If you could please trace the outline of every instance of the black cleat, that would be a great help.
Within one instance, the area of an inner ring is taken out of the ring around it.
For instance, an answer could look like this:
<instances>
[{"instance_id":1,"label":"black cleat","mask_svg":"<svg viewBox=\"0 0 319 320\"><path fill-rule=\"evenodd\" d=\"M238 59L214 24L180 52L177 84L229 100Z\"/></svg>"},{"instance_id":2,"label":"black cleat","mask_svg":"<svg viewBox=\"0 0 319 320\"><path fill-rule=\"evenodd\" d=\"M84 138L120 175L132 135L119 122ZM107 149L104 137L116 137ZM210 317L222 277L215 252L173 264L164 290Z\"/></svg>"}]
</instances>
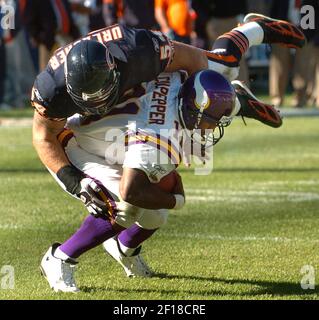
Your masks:
<instances>
[{"instance_id":1,"label":"black cleat","mask_svg":"<svg viewBox=\"0 0 319 320\"><path fill-rule=\"evenodd\" d=\"M286 47L295 48L302 48L306 43L306 38L304 34L298 27L291 23L283 20L279 20L268 17L261 14L253 13L249 13L244 18L244 23L255 22L259 24L262 28L264 32L264 38L263 43L267 43L270 44L274 43L279 44Z\"/></svg>"},{"instance_id":2,"label":"black cleat","mask_svg":"<svg viewBox=\"0 0 319 320\"><path fill-rule=\"evenodd\" d=\"M245 117L254 119L274 128L279 128L282 124L282 119L278 110L277 110L272 106L265 103L257 99L245 84L237 80L231 82L234 88L241 105L241 108L238 115Z\"/></svg>"}]
</instances>

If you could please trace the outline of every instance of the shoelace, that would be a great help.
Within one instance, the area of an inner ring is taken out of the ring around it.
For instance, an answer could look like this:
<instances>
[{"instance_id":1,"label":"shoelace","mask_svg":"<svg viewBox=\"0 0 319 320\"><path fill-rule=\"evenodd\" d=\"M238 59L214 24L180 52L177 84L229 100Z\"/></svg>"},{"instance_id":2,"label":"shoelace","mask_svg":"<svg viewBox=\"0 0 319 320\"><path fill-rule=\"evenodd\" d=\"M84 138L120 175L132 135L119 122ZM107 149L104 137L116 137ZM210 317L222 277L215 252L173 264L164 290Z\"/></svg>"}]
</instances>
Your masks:
<instances>
[{"instance_id":1,"label":"shoelace","mask_svg":"<svg viewBox=\"0 0 319 320\"><path fill-rule=\"evenodd\" d=\"M73 265L69 263L63 262L62 265L62 278L64 282L68 285L72 287L74 287L76 286L73 274L74 274L74 271L75 265Z\"/></svg>"}]
</instances>

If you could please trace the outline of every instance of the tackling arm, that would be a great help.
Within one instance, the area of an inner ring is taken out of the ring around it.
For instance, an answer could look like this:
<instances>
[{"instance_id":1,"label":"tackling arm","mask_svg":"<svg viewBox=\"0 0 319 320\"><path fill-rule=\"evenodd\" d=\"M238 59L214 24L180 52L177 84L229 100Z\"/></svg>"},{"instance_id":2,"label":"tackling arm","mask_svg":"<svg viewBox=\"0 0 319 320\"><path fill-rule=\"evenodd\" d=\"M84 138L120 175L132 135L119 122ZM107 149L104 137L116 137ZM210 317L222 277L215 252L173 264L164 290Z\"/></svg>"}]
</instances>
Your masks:
<instances>
[{"instance_id":1,"label":"tackling arm","mask_svg":"<svg viewBox=\"0 0 319 320\"><path fill-rule=\"evenodd\" d=\"M168 65L165 71L170 72L181 70L186 70L189 75L201 70L209 68L210 69L220 73L230 80L234 80L238 76L239 70L239 64L242 57L251 45L257 45L262 43L264 35L262 28L256 23L252 23L241 26L234 29L229 32L222 35L215 41L211 51L207 51L188 45L173 41L175 52L174 56L170 65Z\"/></svg>"},{"instance_id":2,"label":"tackling arm","mask_svg":"<svg viewBox=\"0 0 319 320\"><path fill-rule=\"evenodd\" d=\"M177 174L177 183L173 193L169 193L162 191L159 187L154 184L150 182L147 176L142 170L124 167L120 185L120 194L123 200L135 206L143 208L152 210L165 209L174 209L176 205L176 199L174 194L180 194L184 196L183 186L181 178Z\"/></svg>"},{"instance_id":3,"label":"tackling arm","mask_svg":"<svg viewBox=\"0 0 319 320\"><path fill-rule=\"evenodd\" d=\"M58 135L64 128L66 121L53 121L45 118L35 111L33 121L33 144L43 164L53 172L56 173L63 167L70 165L70 163L66 156L62 147L60 143L57 138Z\"/></svg>"},{"instance_id":4,"label":"tackling arm","mask_svg":"<svg viewBox=\"0 0 319 320\"><path fill-rule=\"evenodd\" d=\"M189 45L174 41L172 41L174 45L174 56L172 62L166 67L165 72L173 72L181 70L185 70L190 75L198 71L208 68L208 61L206 51Z\"/></svg>"},{"instance_id":5,"label":"tackling arm","mask_svg":"<svg viewBox=\"0 0 319 320\"><path fill-rule=\"evenodd\" d=\"M84 174L72 165L69 161L60 142L58 141L57 136L64 128L66 121L54 121L44 118L35 110L33 124L33 144L41 160L46 167L54 173L64 185L67 191L73 195L78 196L85 205L89 212L93 215L101 215L108 214L108 210L104 202L100 199L99 194L101 191L100 187L90 178L85 178Z\"/></svg>"}]
</instances>

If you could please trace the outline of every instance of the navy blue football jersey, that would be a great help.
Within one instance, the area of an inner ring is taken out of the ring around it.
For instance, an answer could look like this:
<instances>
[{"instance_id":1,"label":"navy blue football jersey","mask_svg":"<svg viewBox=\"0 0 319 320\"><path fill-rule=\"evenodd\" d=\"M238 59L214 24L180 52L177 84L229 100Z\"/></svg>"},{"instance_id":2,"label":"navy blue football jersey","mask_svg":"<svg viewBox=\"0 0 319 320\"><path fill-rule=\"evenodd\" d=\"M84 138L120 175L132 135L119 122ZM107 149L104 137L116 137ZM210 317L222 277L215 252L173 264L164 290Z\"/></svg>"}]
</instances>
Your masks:
<instances>
[{"instance_id":1,"label":"navy blue football jersey","mask_svg":"<svg viewBox=\"0 0 319 320\"><path fill-rule=\"evenodd\" d=\"M38 75L35 81L31 97L31 101L34 108L43 116L52 120L63 120L76 113L82 113L82 111L73 101L67 92L65 80L64 68L64 64L67 55L71 48L77 43L82 40L96 40L106 45L115 59L120 76L119 93L121 99L127 91L145 82L155 79L167 66L171 62L174 52L173 44L169 39L160 32L141 29L128 28L122 25L115 25L92 32L87 36L57 50L52 57L49 62L46 69Z\"/></svg>"}]
</instances>

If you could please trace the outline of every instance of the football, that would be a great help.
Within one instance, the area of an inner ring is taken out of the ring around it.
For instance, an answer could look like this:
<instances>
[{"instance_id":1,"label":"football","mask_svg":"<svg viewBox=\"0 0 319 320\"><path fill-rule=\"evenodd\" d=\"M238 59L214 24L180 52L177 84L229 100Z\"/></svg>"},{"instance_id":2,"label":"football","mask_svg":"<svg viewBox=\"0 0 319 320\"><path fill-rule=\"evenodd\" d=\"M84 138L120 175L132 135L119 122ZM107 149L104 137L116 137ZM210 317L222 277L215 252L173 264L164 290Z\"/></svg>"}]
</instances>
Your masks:
<instances>
[{"instance_id":1,"label":"football","mask_svg":"<svg viewBox=\"0 0 319 320\"><path fill-rule=\"evenodd\" d=\"M156 184L158 187L164 191L169 192L173 192L175 186L177 181L176 176L176 171L174 170L164 177L157 183Z\"/></svg>"}]
</instances>

